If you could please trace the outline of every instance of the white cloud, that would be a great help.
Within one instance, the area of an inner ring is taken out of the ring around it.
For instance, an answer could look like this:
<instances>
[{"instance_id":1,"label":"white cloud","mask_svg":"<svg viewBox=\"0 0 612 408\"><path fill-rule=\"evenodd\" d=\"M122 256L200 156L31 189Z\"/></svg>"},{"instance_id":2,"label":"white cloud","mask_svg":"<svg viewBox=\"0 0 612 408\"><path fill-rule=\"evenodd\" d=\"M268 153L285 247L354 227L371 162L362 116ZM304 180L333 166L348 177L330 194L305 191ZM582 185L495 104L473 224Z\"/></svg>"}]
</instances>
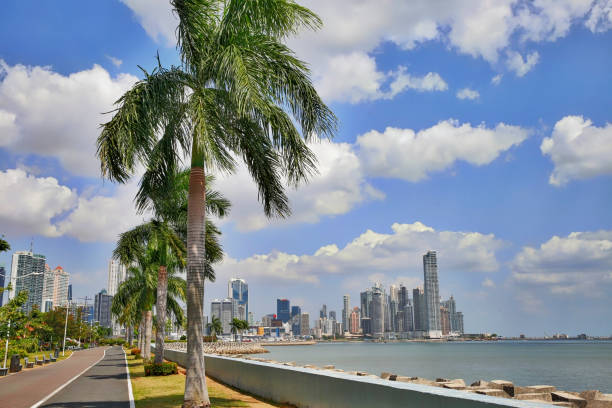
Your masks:
<instances>
[{"instance_id":1,"label":"white cloud","mask_svg":"<svg viewBox=\"0 0 612 408\"><path fill-rule=\"evenodd\" d=\"M58 237L61 233L54 218L59 216L70 210L76 205L77 199L76 192L65 186L60 185L57 179L50 177L36 177L29 175L22 169L11 169L0 172L0 223L3 233L21 235L37 234L49 237Z\"/></svg>"},{"instance_id":2,"label":"white cloud","mask_svg":"<svg viewBox=\"0 0 612 408\"><path fill-rule=\"evenodd\" d=\"M515 51L509 51L507 54L507 60L506 64L510 70L515 72L518 77L522 77L528 73L537 63L539 60L539 53L535 51L529 54L524 58L521 54Z\"/></svg>"},{"instance_id":3,"label":"white cloud","mask_svg":"<svg viewBox=\"0 0 612 408\"><path fill-rule=\"evenodd\" d=\"M559 187L574 179L583 179L605 174L612 174L612 123L601 127L594 126L591 121L580 116L567 116L556 122L551 136L544 139L541 145L542 154L550 156L555 166L548 182Z\"/></svg>"},{"instance_id":4,"label":"white cloud","mask_svg":"<svg viewBox=\"0 0 612 408\"><path fill-rule=\"evenodd\" d=\"M365 181L365 175L360 162L351 145L344 143L334 143L326 141L310 145L318 160L318 174L314 175L309 183L299 186L297 190L289 190L288 194L293 213L289 219L267 219L263 213L262 207L257 201L257 190L246 169L242 166L237 173L217 178L216 188L223 192L232 203L232 210L228 221L234 222L239 230L243 231L260 229L270 225L283 225L300 222L315 223L322 217L340 215L346 213L364 201L384 198L384 194L375 189Z\"/></svg>"},{"instance_id":5,"label":"white cloud","mask_svg":"<svg viewBox=\"0 0 612 408\"><path fill-rule=\"evenodd\" d=\"M414 76L408 73L406 67L400 66L397 72L390 74L393 79L390 85L390 91L384 94L386 99L390 99L400 93L407 88L422 92L429 91L445 91L449 88L447 84L438 73L430 72L422 77Z\"/></svg>"},{"instance_id":6,"label":"white cloud","mask_svg":"<svg viewBox=\"0 0 612 408\"><path fill-rule=\"evenodd\" d=\"M416 132L411 129L401 129L388 127L383 133L373 130L357 138L359 154L368 175L382 177L393 177L415 182L425 179L430 173L443 170L449 167L457 160L462 160L478 166L488 164L497 158L501 152L519 144L526 139L529 133L526 129L501 123L493 128L487 128L484 124L474 127L468 123L461 124L455 120L445 120L427 129Z\"/></svg>"},{"instance_id":7,"label":"white cloud","mask_svg":"<svg viewBox=\"0 0 612 408\"><path fill-rule=\"evenodd\" d=\"M441 41L457 52L496 63L502 51L512 49L512 36L518 36L522 42L554 41L566 35L574 23L583 21L592 32L600 32L611 28L612 17L610 0L538 0L528 3L521 0L481 0L440 2L427 0L385 0L381 1L363 0L305 0L300 3L316 12L324 22L322 30L315 32L305 31L289 42L299 55L311 64L319 88L329 100L357 102L371 99L359 95L364 92L368 95L385 75L377 66L372 54L383 42L391 42L406 50L430 41ZM150 36L169 45L175 45L176 17L172 15L168 1L122 0L135 14ZM513 53L510 69L526 73L538 60L533 52L525 60L519 55L521 62ZM333 79L339 76L332 68L336 68L350 76L342 78L343 86L336 86ZM347 64L356 59L355 55L360 55L360 62L353 66ZM347 97L347 90L354 90L356 94L349 92Z\"/></svg>"},{"instance_id":8,"label":"white cloud","mask_svg":"<svg viewBox=\"0 0 612 408\"><path fill-rule=\"evenodd\" d=\"M436 249L438 253L438 263L445 273L462 272L470 272L484 273L497 271L499 267L495 252L504 244L492 234L483 234L476 232L437 231L419 222L411 224L394 223L391 227L392 233L380 233L368 230L357 237L342 248L332 244L321 247L313 255L299 254L292 254L276 251L266 254L256 255L240 260L228 258L215 269L223 276L240 276L250 280L267 279L272 278L282 281L294 281L313 284L319 283L322 277L330 275L344 276L349 280L344 283L344 288L352 288L351 280L360 277L362 283L367 280L394 283L401 281L409 285L417 284L422 273L418 266L423 255L427 250ZM415 276L406 275L409 265L415 265Z\"/></svg>"},{"instance_id":9,"label":"white cloud","mask_svg":"<svg viewBox=\"0 0 612 408\"><path fill-rule=\"evenodd\" d=\"M471 88L464 88L459 90L456 94L457 98L463 100L467 99L470 100L474 100L479 98L480 96L479 92L475 90L469 89Z\"/></svg>"},{"instance_id":10,"label":"white cloud","mask_svg":"<svg viewBox=\"0 0 612 408\"><path fill-rule=\"evenodd\" d=\"M489 278L483 279L482 286L488 288L492 288L496 286L494 282Z\"/></svg>"},{"instance_id":11,"label":"white cloud","mask_svg":"<svg viewBox=\"0 0 612 408\"><path fill-rule=\"evenodd\" d=\"M503 77L503 75L501 74L497 74L499 75L495 75L491 80L491 83L494 85L498 85L500 84Z\"/></svg>"},{"instance_id":12,"label":"white cloud","mask_svg":"<svg viewBox=\"0 0 612 408\"><path fill-rule=\"evenodd\" d=\"M33 153L43 156L57 158L64 168L75 175L96 176L100 174L99 162L95 159L96 139L99 133L99 124L110 118L101 114L112 109L114 102L138 79L132 75L122 74L113 79L103 67L95 65L90 69L65 76L54 72L48 67L28 67L21 65L10 66L0 59L0 147L5 147L17 153Z\"/></svg>"},{"instance_id":13,"label":"white cloud","mask_svg":"<svg viewBox=\"0 0 612 408\"><path fill-rule=\"evenodd\" d=\"M578 293L594 295L601 294L601 284L610 284L609 275L612 271L612 231L603 230L594 232L574 232L565 237L554 236L538 248L524 247L512 262L513 280L517 283L534 287L538 290L545 288L551 293L564 295Z\"/></svg>"},{"instance_id":14,"label":"white cloud","mask_svg":"<svg viewBox=\"0 0 612 408\"><path fill-rule=\"evenodd\" d=\"M108 55L106 55L106 56L113 65L118 68L122 65L123 61L121 59Z\"/></svg>"}]
</instances>

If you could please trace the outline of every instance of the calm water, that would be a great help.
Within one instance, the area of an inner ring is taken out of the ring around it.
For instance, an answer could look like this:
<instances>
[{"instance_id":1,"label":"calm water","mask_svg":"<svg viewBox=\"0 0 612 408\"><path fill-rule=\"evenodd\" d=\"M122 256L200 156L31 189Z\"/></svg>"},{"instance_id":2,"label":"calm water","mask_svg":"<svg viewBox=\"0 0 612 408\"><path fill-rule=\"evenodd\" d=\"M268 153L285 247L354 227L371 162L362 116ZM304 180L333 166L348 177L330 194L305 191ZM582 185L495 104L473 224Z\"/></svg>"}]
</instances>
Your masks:
<instances>
[{"instance_id":1,"label":"calm water","mask_svg":"<svg viewBox=\"0 0 612 408\"><path fill-rule=\"evenodd\" d=\"M550 342L522 341L500 341L488 343L471 342L437 343L322 343L310 346L285 346L267 347L270 352L263 357L285 362L291 361L301 364L313 364L319 366L330 364L348 371L361 370L378 375L384 371L407 376L418 376L434 380L438 377L453 378L463 378L468 384L478 379L503 379L511 381L518 385L534 385L539 384L554 385L561 389L572 391L581 391L589 389L596 389L612 394L612 342L560 341Z\"/></svg>"}]
</instances>

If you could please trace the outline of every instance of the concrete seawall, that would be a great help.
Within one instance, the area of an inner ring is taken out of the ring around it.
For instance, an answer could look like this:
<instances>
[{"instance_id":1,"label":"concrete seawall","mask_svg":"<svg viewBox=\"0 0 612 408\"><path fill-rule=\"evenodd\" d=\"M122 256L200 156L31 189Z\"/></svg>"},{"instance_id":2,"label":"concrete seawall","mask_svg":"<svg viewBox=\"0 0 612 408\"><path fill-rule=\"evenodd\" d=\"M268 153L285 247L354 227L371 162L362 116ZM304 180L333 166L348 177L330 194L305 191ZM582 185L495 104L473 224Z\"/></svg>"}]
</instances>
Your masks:
<instances>
[{"instance_id":1,"label":"concrete seawall","mask_svg":"<svg viewBox=\"0 0 612 408\"><path fill-rule=\"evenodd\" d=\"M248 360L219 356L206 355L205 359L207 375L236 388L279 403L287 403L300 407L334 408L387 407L441 408L445 407L462 408L484 408L503 407L550 408L549 404L512 400L475 394L453 390L408 383L392 382L378 378L357 376L345 373ZM187 359L186 353L181 351L165 350L165 358L184 366Z\"/></svg>"}]
</instances>

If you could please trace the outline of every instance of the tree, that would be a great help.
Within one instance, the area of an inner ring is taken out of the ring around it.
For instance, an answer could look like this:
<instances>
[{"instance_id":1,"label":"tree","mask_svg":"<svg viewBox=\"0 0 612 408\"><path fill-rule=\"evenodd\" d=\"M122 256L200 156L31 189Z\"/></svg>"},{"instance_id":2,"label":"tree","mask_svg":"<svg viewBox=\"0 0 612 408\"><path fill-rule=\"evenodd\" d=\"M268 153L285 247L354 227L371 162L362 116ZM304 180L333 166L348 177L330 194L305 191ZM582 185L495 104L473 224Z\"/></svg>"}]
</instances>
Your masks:
<instances>
[{"instance_id":1,"label":"tree","mask_svg":"<svg viewBox=\"0 0 612 408\"><path fill-rule=\"evenodd\" d=\"M211 336L216 336L217 333L222 333L223 329L221 320L217 317L213 315L211 321L207 326L211 334Z\"/></svg>"},{"instance_id":2,"label":"tree","mask_svg":"<svg viewBox=\"0 0 612 408\"><path fill-rule=\"evenodd\" d=\"M232 335L233 333L234 339L236 339L236 335L240 333L244 330L248 329L249 326L247 321L236 318L233 318L231 324L230 322L231 330Z\"/></svg>"},{"instance_id":3,"label":"tree","mask_svg":"<svg viewBox=\"0 0 612 408\"><path fill-rule=\"evenodd\" d=\"M7 241L2 238L0 238L0 252L5 252L10 250L11 249L10 245Z\"/></svg>"},{"instance_id":4,"label":"tree","mask_svg":"<svg viewBox=\"0 0 612 408\"><path fill-rule=\"evenodd\" d=\"M316 171L316 160L306 143L319 137L332 136L336 129L336 118L319 97L310 80L308 68L283 42L302 27L317 29L322 23L314 13L290 0L171 0L172 5L179 22L177 30L178 47L182 63L180 67L163 68L158 57L158 67L148 73L119 99L112 119L103 125L97 144L103 177L125 183L141 164L158 180L167 180L184 158L191 163L188 202L187 255L187 282L188 356L184 403L185 408L211 405L206 387L202 337L204 282L206 277L205 232L205 176L208 171L234 172L240 160L244 163L258 187L260 200L267 216L289 216L290 210L284 183L296 186Z\"/></svg>"}]
</instances>

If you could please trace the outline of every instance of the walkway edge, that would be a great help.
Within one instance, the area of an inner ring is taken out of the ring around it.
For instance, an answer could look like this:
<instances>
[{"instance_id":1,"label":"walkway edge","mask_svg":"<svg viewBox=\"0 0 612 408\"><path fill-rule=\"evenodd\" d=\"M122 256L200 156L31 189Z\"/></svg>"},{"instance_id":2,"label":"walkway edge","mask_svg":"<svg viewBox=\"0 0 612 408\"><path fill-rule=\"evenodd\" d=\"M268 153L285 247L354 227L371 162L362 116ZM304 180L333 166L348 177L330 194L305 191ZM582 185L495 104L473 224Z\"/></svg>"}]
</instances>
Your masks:
<instances>
[{"instance_id":1,"label":"walkway edge","mask_svg":"<svg viewBox=\"0 0 612 408\"><path fill-rule=\"evenodd\" d=\"M129 366L127 360L127 355L125 351L126 350L123 350L124 354L124 358L125 360L127 377L128 389L129 400L130 408L135 408L135 403L133 393L130 376L129 370Z\"/></svg>"},{"instance_id":2,"label":"walkway edge","mask_svg":"<svg viewBox=\"0 0 612 408\"><path fill-rule=\"evenodd\" d=\"M31 406L31 408L38 408L44 403L52 397L58 393L70 384L87 371L104 359L106 352L109 348L105 349L102 357L91 365L69 380L50 394L38 402Z\"/></svg>"}]
</instances>

